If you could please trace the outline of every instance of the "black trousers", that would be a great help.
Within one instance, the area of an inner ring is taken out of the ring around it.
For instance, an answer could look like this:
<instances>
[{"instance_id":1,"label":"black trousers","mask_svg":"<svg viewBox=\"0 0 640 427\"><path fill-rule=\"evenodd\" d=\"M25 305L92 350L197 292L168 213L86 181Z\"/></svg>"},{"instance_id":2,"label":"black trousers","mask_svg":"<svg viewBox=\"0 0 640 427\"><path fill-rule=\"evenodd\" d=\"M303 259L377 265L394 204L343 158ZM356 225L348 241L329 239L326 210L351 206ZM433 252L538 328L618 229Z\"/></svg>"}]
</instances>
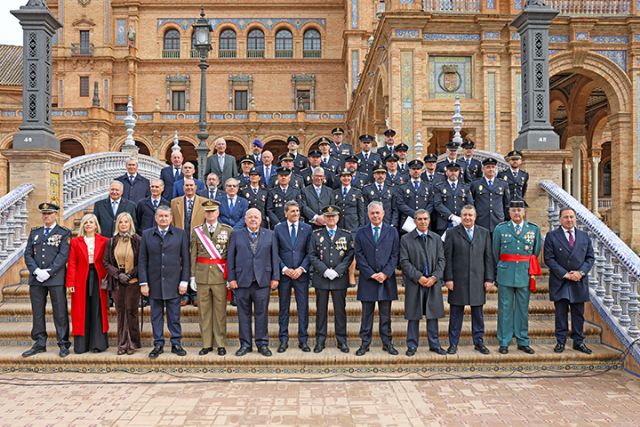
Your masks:
<instances>
[{"instance_id":1,"label":"black trousers","mask_svg":"<svg viewBox=\"0 0 640 427\"><path fill-rule=\"evenodd\" d=\"M555 310L555 334L558 343L566 343L568 332L568 319L569 307L571 311L571 336L574 345L579 345L583 343L584 339L584 335L583 331L584 325L584 302L574 303L570 303L568 299L563 299L554 302Z\"/></svg>"},{"instance_id":2,"label":"black trousers","mask_svg":"<svg viewBox=\"0 0 640 427\"><path fill-rule=\"evenodd\" d=\"M309 285L308 281L303 283L286 278L282 278L278 287L279 305L279 340L287 343L289 337L288 330L290 315L291 290L294 289L297 309L298 327L298 339L300 343L306 343L308 339L308 302L309 298L308 293Z\"/></svg>"},{"instance_id":3,"label":"black trousers","mask_svg":"<svg viewBox=\"0 0 640 427\"><path fill-rule=\"evenodd\" d=\"M438 318L433 319L427 319L427 333L429 348L440 348L441 346L439 340L439 327ZM407 348L417 348L419 345L419 330L420 320L409 320L407 328Z\"/></svg>"},{"instance_id":4,"label":"black trousers","mask_svg":"<svg viewBox=\"0 0 640 427\"><path fill-rule=\"evenodd\" d=\"M361 324L359 333L361 340L361 345L368 348L371 343L372 337L373 320L376 301L361 301L362 307ZM377 301L379 310L379 329L381 338L383 345L388 345L392 343L391 328L391 301Z\"/></svg>"},{"instance_id":5,"label":"black trousers","mask_svg":"<svg viewBox=\"0 0 640 427\"><path fill-rule=\"evenodd\" d=\"M327 334L327 317L329 294L331 295L334 311L335 332L336 338L338 343L347 344L346 315L346 297L347 289L335 290L328 290L316 289L316 343L325 343Z\"/></svg>"},{"instance_id":6,"label":"black trousers","mask_svg":"<svg viewBox=\"0 0 640 427\"><path fill-rule=\"evenodd\" d=\"M165 342L164 337L164 314L166 309L167 324L170 334L170 340L172 345L181 345L180 303L180 295L178 297L166 300L160 299L150 298L151 319L154 342L154 346L163 347Z\"/></svg>"},{"instance_id":7,"label":"black trousers","mask_svg":"<svg viewBox=\"0 0 640 427\"><path fill-rule=\"evenodd\" d=\"M254 318L255 340L257 347L268 346L269 342L268 331L268 307L270 295L270 288L266 287L260 288L255 280L250 287L237 288L236 293L239 327L239 335L240 345L244 347L251 347L253 339L251 320L253 314Z\"/></svg>"},{"instance_id":8,"label":"black trousers","mask_svg":"<svg viewBox=\"0 0 640 427\"><path fill-rule=\"evenodd\" d=\"M34 347L39 347L46 348L47 341L46 322L45 314L46 306L47 294L50 295L53 313L54 327L55 325L57 343L59 347L69 348L71 344L69 338L69 320L65 286L53 286L49 287L34 285L29 287L29 291L33 317L32 326L31 337L34 342Z\"/></svg>"},{"instance_id":9,"label":"black trousers","mask_svg":"<svg viewBox=\"0 0 640 427\"><path fill-rule=\"evenodd\" d=\"M456 305L450 304L449 339L449 344L457 346L459 341L464 315L464 305ZM478 345L483 344L484 329L483 306L471 306L472 334L473 344Z\"/></svg>"}]
</instances>

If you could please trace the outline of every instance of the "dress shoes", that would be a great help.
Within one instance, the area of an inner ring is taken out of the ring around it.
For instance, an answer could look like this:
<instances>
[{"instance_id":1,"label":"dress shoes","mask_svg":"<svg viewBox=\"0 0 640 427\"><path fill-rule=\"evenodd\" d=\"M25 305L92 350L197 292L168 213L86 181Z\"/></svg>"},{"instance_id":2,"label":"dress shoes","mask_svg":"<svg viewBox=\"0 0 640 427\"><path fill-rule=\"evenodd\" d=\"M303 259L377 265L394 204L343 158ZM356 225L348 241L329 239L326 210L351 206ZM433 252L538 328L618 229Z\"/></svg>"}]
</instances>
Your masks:
<instances>
[{"instance_id":1,"label":"dress shoes","mask_svg":"<svg viewBox=\"0 0 640 427\"><path fill-rule=\"evenodd\" d=\"M277 350L278 353L284 353L288 348L288 343L285 341L280 341L280 343Z\"/></svg>"},{"instance_id":2,"label":"dress shoes","mask_svg":"<svg viewBox=\"0 0 640 427\"><path fill-rule=\"evenodd\" d=\"M197 296L196 298L195 298L192 300L192 304L194 307L198 307L199 303Z\"/></svg>"},{"instance_id":3,"label":"dress shoes","mask_svg":"<svg viewBox=\"0 0 640 427\"><path fill-rule=\"evenodd\" d=\"M411 357L415 355L417 351L417 348L413 347L410 347L406 350L405 355Z\"/></svg>"},{"instance_id":4,"label":"dress shoes","mask_svg":"<svg viewBox=\"0 0 640 427\"><path fill-rule=\"evenodd\" d=\"M126 354L126 349L121 348L117 350L117 355L122 355Z\"/></svg>"},{"instance_id":5,"label":"dress shoes","mask_svg":"<svg viewBox=\"0 0 640 427\"><path fill-rule=\"evenodd\" d=\"M324 350L325 346L325 344L323 343L316 343L313 350L314 353L320 353Z\"/></svg>"},{"instance_id":6,"label":"dress shoes","mask_svg":"<svg viewBox=\"0 0 640 427\"><path fill-rule=\"evenodd\" d=\"M524 352L528 354L533 354L536 352L529 346L523 346L519 345L518 344L517 349Z\"/></svg>"},{"instance_id":7,"label":"dress shoes","mask_svg":"<svg viewBox=\"0 0 640 427\"><path fill-rule=\"evenodd\" d=\"M500 346L499 349L499 353L502 354L508 354L509 350L508 351L508 346Z\"/></svg>"},{"instance_id":8,"label":"dress shoes","mask_svg":"<svg viewBox=\"0 0 640 427\"><path fill-rule=\"evenodd\" d=\"M429 348L429 351L441 355L445 355L448 353L441 347L435 347L433 348Z\"/></svg>"},{"instance_id":9,"label":"dress shoes","mask_svg":"<svg viewBox=\"0 0 640 427\"><path fill-rule=\"evenodd\" d=\"M59 351L59 355L62 359L63 358L67 357L70 353L69 349L66 347L60 347Z\"/></svg>"},{"instance_id":10,"label":"dress shoes","mask_svg":"<svg viewBox=\"0 0 640 427\"><path fill-rule=\"evenodd\" d=\"M46 352L46 348L44 347L35 347L35 346L22 353L22 357L29 357L37 354Z\"/></svg>"},{"instance_id":11,"label":"dress shoes","mask_svg":"<svg viewBox=\"0 0 640 427\"><path fill-rule=\"evenodd\" d=\"M242 346L236 351L235 355L239 357L243 356L250 352L252 352L252 348L247 346Z\"/></svg>"},{"instance_id":12,"label":"dress shoes","mask_svg":"<svg viewBox=\"0 0 640 427\"><path fill-rule=\"evenodd\" d=\"M383 345L382 349L391 355L397 355L399 354L397 350L393 345L394 344L391 343Z\"/></svg>"},{"instance_id":13,"label":"dress shoes","mask_svg":"<svg viewBox=\"0 0 640 427\"><path fill-rule=\"evenodd\" d=\"M268 357L272 356L272 353L268 346L259 346L258 348L258 352L262 355L266 357Z\"/></svg>"},{"instance_id":14,"label":"dress shoes","mask_svg":"<svg viewBox=\"0 0 640 427\"><path fill-rule=\"evenodd\" d=\"M482 354L486 355L490 353L490 350L483 344L475 344L474 346L474 350L479 352Z\"/></svg>"},{"instance_id":15,"label":"dress shoes","mask_svg":"<svg viewBox=\"0 0 640 427\"><path fill-rule=\"evenodd\" d=\"M299 349L300 349L304 352L310 352L311 350L307 343L305 342L300 342L298 345Z\"/></svg>"},{"instance_id":16,"label":"dress shoes","mask_svg":"<svg viewBox=\"0 0 640 427\"><path fill-rule=\"evenodd\" d=\"M347 344L345 343L338 343L338 345L337 346L340 351L344 353L349 353L350 350Z\"/></svg>"},{"instance_id":17,"label":"dress shoes","mask_svg":"<svg viewBox=\"0 0 640 427\"><path fill-rule=\"evenodd\" d=\"M446 349L447 354L454 355L457 353L457 345L450 345L447 350Z\"/></svg>"},{"instance_id":18,"label":"dress shoes","mask_svg":"<svg viewBox=\"0 0 640 427\"><path fill-rule=\"evenodd\" d=\"M560 353L564 352L565 348L565 344L563 343L557 343L554 348L553 351L556 353Z\"/></svg>"},{"instance_id":19,"label":"dress shoes","mask_svg":"<svg viewBox=\"0 0 640 427\"><path fill-rule=\"evenodd\" d=\"M236 305L237 307L236 297L234 292L232 295L232 297L230 303L230 305L235 307Z\"/></svg>"},{"instance_id":20,"label":"dress shoes","mask_svg":"<svg viewBox=\"0 0 640 427\"><path fill-rule=\"evenodd\" d=\"M366 354L369 350L369 347L367 346L360 346L356 352L355 355L358 356L362 356Z\"/></svg>"},{"instance_id":21,"label":"dress shoes","mask_svg":"<svg viewBox=\"0 0 640 427\"><path fill-rule=\"evenodd\" d=\"M212 347L208 347L206 348L202 348L199 352L198 354L201 356L207 355L208 353L213 351L213 349Z\"/></svg>"},{"instance_id":22,"label":"dress shoes","mask_svg":"<svg viewBox=\"0 0 640 427\"><path fill-rule=\"evenodd\" d=\"M219 356L223 356L227 354L225 347L218 347L217 349L217 353Z\"/></svg>"},{"instance_id":23,"label":"dress shoes","mask_svg":"<svg viewBox=\"0 0 640 427\"><path fill-rule=\"evenodd\" d=\"M132 349L127 349L126 352L127 355L132 355L136 352Z\"/></svg>"},{"instance_id":24,"label":"dress shoes","mask_svg":"<svg viewBox=\"0 0 640 427\"><path fill-rule=\"evenodd\" d=\"M576 345L574 343L573 348L574 350L587 354L592 354L592 350L587 347L584 343L583 343Z\"/></svg>"},{"instance_id":25,"label":"dress shoes","mask_svg":"<svg viewBox=\"0 0 640 427\"><path fill-rule=\"evenodd\" d=\"M189 301L189 300L188 296L182 296L180 300L180 306L184 306L188 305Z\"/></svg>"},{"instance_id":26,"label":"dress shoes","mask_svg":"<svg viewBox=\"0 0 640 427\"><path fill-rule=\"evenodd\" d=\"M159 346L155 346L151 352L149 353L148 357L152 359L158 358L159 355L163 353L163 347Z\"/></svg>"},{"instance_id":27,"label":"dress shoes","mask_svg":"<svg viewBox=\"0 0 640 427\"><path fill-rule=\"evenodd\" d=\"M172 345L171 352L172 353L177 355L178 356L186 356L187 352L183 349L181 345Z\"/></svg>"}]
</instances>

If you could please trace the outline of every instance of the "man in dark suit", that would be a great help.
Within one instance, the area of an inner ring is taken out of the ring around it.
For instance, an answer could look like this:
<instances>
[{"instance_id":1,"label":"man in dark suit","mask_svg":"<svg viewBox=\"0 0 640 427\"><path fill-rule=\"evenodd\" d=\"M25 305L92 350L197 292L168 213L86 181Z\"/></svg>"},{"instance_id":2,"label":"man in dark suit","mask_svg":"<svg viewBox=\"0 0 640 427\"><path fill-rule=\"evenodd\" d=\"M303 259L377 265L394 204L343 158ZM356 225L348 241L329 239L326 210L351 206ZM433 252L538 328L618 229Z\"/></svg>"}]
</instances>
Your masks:
<instances>
[{"instance_id":1,"label":"man in dark suit","mask_svg":"<svg viewBox=\"0 0 640 427\"><path fill-rule=\"evenodd\" d=\"M155 219L158 226L144 231L139 253L138 272L142 295L149 297L151 309L151 319L154 342L154 347L148 357L154 359L163 353L164 341L164 315L166 309L167 324L171 337L171 352L180 356L185 356L186 352L181 345L180 302L180 296L186 293L190 276L190 262L188 238L184 230L171 225L172 217L171 208L164 206L158 206Z\"/></svg>"},{"instance_id":2,"label":"man in dark suit","mask_svg":"<svg viewBox=\"0 0 640 427\"><path fill-rule=\"evenodd\" d=\"M246 211L245 220L246 228L238 229L232 234L227 256L228 266L228 277L229 287L236 292L238 312L240 348L235 352L236 356L243 356L252 351L252 339L251 314L254 314L255 341L259 353L267 357L272 355L268 346L269 342L268 331L268 306L270 295L270 290L278 287L280 276L278 253L273 231L261 228L262 216L258 210L253 208Z\"/></svg>"},{"instance_id":3,"label":"man in dark suit","mask_svg":"<svg viewBox=\"0 0 640 427\"><path fill-rule=\"evenodd\" d=\"M346 315L346 296L349 283L348 269L354 258L354 246L351 232L337 228L340 212L337 207L330 205L323 209L323 214L326 227L313 231L308 250L311 265L313 266L311 282L316 291L316 343L313 351L318 354L324 350L327 333L327 320L328 302L330 293L333 302L335 325L335 333L337 341L337 345L341 352L348 353L349 349L347 342Z\"/></svg>"},{"instance_id":4,"label":"man in dark suit","mask_svg":"<svg viewBox=\"0 0 640 427\"><path fill-rule=\"evenodd\" d=\"M311 185L313 182L313 172L315 168L320 167L324 169L324 185L332 189L337 185L339 185L338 179L335 175L331 170L332 169L322 167L321 157L322 153L318 150L311 150L308 154L309 165L305 170L300 171L300 175L303 179L305 187Z\"/></svg>"},{"instance_id":5,"label":"man in dark suit","mask_svg":"<svg viewBox=\"0 0 640 427\"><path fill-rule=\"evenodd\" d=\"M267 199L266 209L269 220L272 227L285 219L284 210L285 203L291 199L301 203L301 194L302 188L295 188L291 183L292 172L291 169L280 167L277 173L277 185L270 189Z\"/></svg>"},{"instance_id":6,"label":"man in dark suit","mask_svg":"<svg viewBox=\"0 0 640 427\"><path fill-rule=\"evenodd\" d=\"M184 178L182 171L183 156L180 150L174 150L171 155L171 165L165 167L161 170L160 179L162 179L164 183L163 197L168 200L171 200L173 196L173 186L174 182Z\"/></svg>"},{"instance_id":7,"label":"man in dark suit","mask_svg":"<svg viewBox=\"0 0 640 427\"><path fill-rule=\"evenodd\" d=\"M220 179L221 182L225 182L229 178L235 177L238 173L237 165L234 157L226 153L227 144L224 138L220 137L214 143L215 153L208 157L206 162L205 175L211 172L216 173Z\"/></svg>"},{"instance_id":8,"label":"man in dark suit","mask_svg":"<svg viewBox=\"0 0 640 427\"><path fill-rule=\"evenodd\" d=\"M304 352L309 352L308 339L308 306L309 270L310 264L307 249L312 230L309 225L300 220L300 205L295 201L288 201L285 205L286 220L275 226L274 231L276 246L280 262L281 279L278 287L279 305L279 342L278 352L282 353L287 350L289 336L288 331L291 294L292 288L295 292L298 323L298 347Z\"/></svg>"},{"instance_id":9,"label":"man in dark suit","mask_svg":"<svg viewBox=\"0 0 640 427\"><path fill-rule=\"evenodd\" d=\"M293 159L293 170L297 173L304 169L308 167L308 161L306 157L298 152L300 141L296 135L290 135L287 139L288 149L289 154Z\"/></svg>"},{"instance_id":10,"label":"man in dark suit","mask_svg":"<svg viewBox=\"0 0 640 427\"><path fill-rule=\"evenodd\" d=\"M266 201L268 196L268 192L261 182L260 172L254 167L249 173L249 177L250 181L248 186L241 187L240 194L247 200L248 204L247 210L251 208L257 208L263 217L262 227L269 228L268 223L268 219L266 215Z\"/></svg>"},{"instance_id":11,"label":"man in dark suit","mask_svg":"<svg viewBox=\"0 0 640 427\"><path fill-rule=\"evenodd\" d=\"M249 208L248 201L242 197L238 196L239 186L239 181L234 178L229 178L225 183L225 194L218 199L220 202L220 213L219 220L221 223L229 225L235 229L244 227L244 216Z\"/></svg>"},{"instance_id":12,"label":"man in dark suit","mask_svg":"<svg viewBox=\"0 0 640 427\"><path fill-rule=\"evenodd\" d=\"M464 140L461 145L461 147L463 150L463 156L458 159L459 162L463 162L465 165L465 169L466 173L464 177L465 182L469 184L482 177L483 173L482 163L477 159L473 159L475 145L473 141L468 140Z\"/></svg>"},{"instance_id":13,"label":"man in dark suit","mask_svg":"<svg viewBox=\"0 0 640 427\"><path fill-rule=\"evenodd\" d=\"M157 178L150 181L150 196L139 201L136 207L136 218L137 224L136 231L140 236L144 230L157 226L155 222L155 213L158 206L170 206L170 201L162 197L163 189L163 181Z\"/></svg>"},{"instance_id":14,"label":"man in dark suit","mask_svg":"<svg viewBox=\"0 0 640 427\"><path fill-rule=\"evenodd\" d=\"M386 181L388 185L393 187L400 186L407 182L409 179L408 173L403 173L398 170L398 158L397 154L391 154L384 159L386 167L387 173Z\"/></svg>"},{"instance_id":15,"label":"man in dark suit","mask_svg":"<svg viewBox=\"0 0 640 427\"><path fill-rule=\"evenodd\" d=\"M438 330L438 319L444 317L444 307L442 295L442 281L445 265L444 251L440 236L429 230L430 216L425 209L417 209L414 215L415 229L401 238L399 262L403 275L403 284L405 288L404 309L407 322L407 350L405 354L410 357L415 355L419 344L419 325L422 318L427 318L427 334L429 346L429 350L443 356L447 353L440 345Z\"/></svg>"},{"instance_id":16,"label":"man in dark suit","mask_svg":"<svg viewBox=\"0 0 640 427\"><path fill-rule=\"evenodd\" d=\"M323 168L328 169L334 174L338 173L341 168L342 160L340 156L336 156L332 151L332 145L330 141L325 137L321 137L318 141L318 148L321 153L321 164Z\"/></svg>"},{"instance_id":17,"label":"man in dark suit","mask_svg":"<svg viewBox=\"0 0 640 427\"><path fill-rule=\"evenodd\" d=\"M439 181L445 179L445 175L437 172L436 170L437 166L437 161L438 155L431 153L423 157L425 169L421 176L422 180L426 182L429 186L432 189L435 184Z\"/></svg>"},{"instance_id":18,"label":"man in dark suit","mask_svg":"<svg viewBox=\"0 0 640 427\"><path fill-rule=\"evenodd\" d=\"M371 176L367 174L363 173L358 170L359 166L358 158L354 155L344 157L344 168L349 170L352 174L351 181L351 185L356 188L360 190L371 181Z\"/></svg>"},{"instance_id":19,"label":"man in dark suit","mask_svg":"<svg viewBox=\"0 0 640 427\"><path fill-rule=\"evenodd\" d=\"M28 357L46 351L47 335L45 318L47 294L50 295L57 341L60 357L66 357L69 353L69 322L67 305L65 281L66 275L66 264L70 249L69 242L71 235L70 230L57 224L56 217L59 207L52 203L41 203L38 207L42 215L43 226L34 227L30 232L24 254L24 260L29 272L29 293L32 311L32 324L31 337L34 342L30 349L22 353L22 357Z\"/></svg>"},{"instance_id":20,"label":"man in dark suit","mask_svg":"<svg viewBox=\"0 0 640 427\"><path fill-rule=\"evenodd\" d=\"M325 178L327 171L320 166L313 168L312 183L305 188L302 195L303 203L302 207L304 215L308 222L317 228L325 226L324 219L322 213L323 209L331 204L333 199L333 190L324 184Z\"/></svg>"},{"instance_id":21,"label":"man in dark suit","mask_svg":"<svg viewBox=\"0 0 640 427\"><path fill-rule=\"evenodd\" d=\"M357 299L361 301L362 307L360 332L361 346L356 352L356 356L361 356L368 352L371 341L375 306L377 301L379 312L379 328L383 345L382 349L392 355L399 354L392 343L391 326L391 302L398 299L395 269L398 264L399 250L399 236L395 228L383 223L384 212L382 202L373 202L367 207L370 224L363 227L358 230L355 237L355 256L357 268L360 272L357 293Z\"/></svg>"},{"instance_id":22,"label":"man in dark suit","mask_svg":"<svg viewBox=\"0 0 640 427\"><path fill-rule=\"evenodd\" d=\"M138 173L138 163L137 159L128 159L126 162L127 173L115 179L123 183L123 193L122 197L135 203L145 198L150 196L150 184L149 180Z\"/></svg>"},{"instance_id":23,"label":"man in dark suit","mask_svg":"<svg viewBox=\"0 0 640 427\"><path fill-rule=\"evenodd\" d=\"M268 188L272 180L272 177L276 176L278 167L273 164L274 157L271 151L265 150L262 154L262 164L256 168L260 171L261 177L261 181L264 187Z\"/></svg>"},{"instance_id":24,"label":"man in dark suit","mask_svg":"<svg viewBox=\"0 0 640 427\"><path fill-rule=\"evenodd\" d=\"M497 176L500 179L504 180L509 186L510 195L512 200L525 200L528 185L529 175L526 171L522 170L521 167L523 160L522 152L515 150L509 152L505 158L510 163L510 168L506 170L499 172Z\"/></svg>"},{"instance_id":25,"label":"man in dark suit","mask_svg":"<svg viewBox=\"0 0 640 427\"><path fill-rule=\"evenodd\" d=\"M252 151L251 155L254 161L254 166L255 168L259 168L263 164L262 157L262 153L264 146L262 142L258 139L255 139L252 143Z\"/></svg>"},{"instance_id":26,"label":"man in dark suit","mask_svg":"<svg viewBox=\"0 0 640 427\"><path fill-rule=\"evenodd\" d=\"M457 153L458 153L459 145L453 141L449 141L446 145L446 157L444 160L437 162L436 171L442 174L446 174L447 166L451 164L458 164L460 171L460 179L463 183L465 181L467 164L465 162L458 158Z\"/></svg>"},{"instance_id":27,"label":"man in dark suit","mask_svg":"<svg viewBox=\"0 0 640 427\"><path fill-rule=\"evenodd\" d=\"M205 184L200 180L195 177L196 170L194 164L190 162L185 162L182 167L183 177L175 182L173 183L172 198L184 196L184 184L185 180L193 180L195 183L197 192L206 190Z\"/></svg>"},{"instance_id":28,"label":"man in dark suit","mask_svg":"<svg viewBox=\"0 0 640 427\"><path fill-rule=\"evenodd\" d=\"M401 230L407 218L414 218L416 210L421 209L427 210L430 214L433 210L433 202L429 186L420 178L423 165L422 161L416 159L409 162L410 180L405 184L399 187L396 193L397 209L400 213L399 218L399 226Z\"/></svg>"},{"instance_id":29,"label":"man in dark suit","mask_svg":"<svg viewBox=\"0 0 640 427\"><path fill-rule=\"evenodd\" d=\"M544 242L544 262L550 270L549 283L549 296L555 307L555 332L557 343L553 352L560 353L564 351L568 332L568 311L571 310L571 336L575 350L588 354L592 352L584 343L584 303L589 300L588 274L593 266L595 259L591 240L586 233L576 228L576 214L572 208L565 207L560 210L559 219L561 226L555 230L548 233Z\"/></svg>"},{"instance_id":30,"label":"man in dark suit","mask_svg":"<svg viewBox=\"0 0 640 427\"><path fill-rule=\"evenodd\" d=\"M219 200L223 193L219 188L219 177L214 173L212 172L207 175L206 180L206 187L204 190L196 191L196 195L206 198L210 200Z\"/></svg>"},{"instance_id":31,"label":"man in dark suit","mask_svg":"<svg viewBox=\"0 0 640 427\"><path fill-rule=\"evenodd\" d=\"M486 291L493 287L495 279L495 265L492 250L492 243L491 236L487 229L476 224L477 213L473 206L467 205L461 211L461 224L447 231L444 245L446 264L444 275L445 285L448 290L448 301L450 305L449 342L448 354L456 354L464 315L464 308L467 304L471 307L472 325L472 334L474 349L483 354L489 354L489 349L483 344L484 330L483 307L486 301Z\"/></svg>"},{"instance_id":32,"label":"man in dark suit","mask_svg":"<svg viewBox=\"0 0 640 427\"><path fill-rule=\"evenodd\" d=\"M125 212L129 213L135 221L136 215L136 203L122 198L123 186L122 182L113 180L110 185L108 198L97 201L94 206L94 215L96 215L101 230L101 234L106 237L112 237L114 233L115 219L120 213ZM135 225L137 229L137 224L133 224Z\"/></svg>"}]
</instances>

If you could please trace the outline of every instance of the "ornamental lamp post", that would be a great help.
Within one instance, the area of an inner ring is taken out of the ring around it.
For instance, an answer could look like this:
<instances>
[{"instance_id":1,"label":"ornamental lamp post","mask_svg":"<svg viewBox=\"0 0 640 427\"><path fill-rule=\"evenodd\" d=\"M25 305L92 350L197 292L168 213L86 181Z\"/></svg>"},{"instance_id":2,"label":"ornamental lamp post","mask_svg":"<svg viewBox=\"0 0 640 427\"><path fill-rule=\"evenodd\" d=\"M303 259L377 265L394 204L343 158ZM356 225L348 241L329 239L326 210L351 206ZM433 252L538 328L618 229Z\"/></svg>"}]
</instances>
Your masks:
<instances>
[{"instance_id":1,"label":"ornamental lamp post","mask_svg":"<svg viewBox=\"0 0 640 427\"><path fill-rule=\"evenodd\" d=\"M205 180L204 174L207 157L209 150L207 143L208 138L206 112L207 112L206 101L206 71L209 66L207 62L208 53L211 49L210 35L212 28L208 20L205 16L204 8L201 8L200 16L193 25L194 37L194 48L198 51L200 59L199 66L201 73L200 102L199 129L197 136L200 142L196 150L198 154L198 178L203 181Z\"/></svg>"}]
</instances>

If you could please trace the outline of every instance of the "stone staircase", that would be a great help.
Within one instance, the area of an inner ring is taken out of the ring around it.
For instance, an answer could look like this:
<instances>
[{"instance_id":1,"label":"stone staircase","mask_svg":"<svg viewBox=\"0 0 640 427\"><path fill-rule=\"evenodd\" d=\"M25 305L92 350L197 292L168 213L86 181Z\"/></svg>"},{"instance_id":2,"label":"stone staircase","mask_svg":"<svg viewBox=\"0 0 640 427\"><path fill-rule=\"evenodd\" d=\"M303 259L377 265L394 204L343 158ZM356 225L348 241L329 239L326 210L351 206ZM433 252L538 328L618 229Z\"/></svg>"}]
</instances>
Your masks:
<instances>
[{"instance_id":1,"label":"stone staircase","mask_svg":"<svg viewBox=\"0 0 640 427\"><path fill-rule=\"evenodd\" d=\"M293 296L289 330L290 346L287 352L279 355L275 350L278 343L278 301L276 291L272 293L269 309L269 335L273 357L266 358L254 352L240 358L233 355L238 346L237 309L229 305L227 309L228 335L227 356L221 357L216 355L198 356L197 352L201 346L197 308L192 306L182 307L183 344L189 355L181 358L167 352L154 361L146 358L152 342L148 306L144 310L145 322L142 333L143 348L133 355L116 356L114 347L116 332L115 311L111 308L109 337L111 347L103 354L72 355L64 359L58 357L50 306L47 310L49 341L49 352L25 359L19 355L30 346L31 312L28 289L23 273L22 284L4 286L0 306L0 371L27 370L45 372L68 371L97 372L123 371L135 372L160 371L174 373L212 373L234 375L320 376L330 374L343 374L361 376L380 374L446 374L459 375L537 373L541 372L596 371L622 368L620 351L600 343L601 330L597 325L585 324L586 341L593 350L593 355L585 355L568 348L563 354L557 354L552 351L555 342L553 304L548 299L548 286L546 277L541 278L538 292L532 295L530 307L530 335L536 355L529 355L519 352L513 344L508 355L500 355L497 351L496 333L497 323L497 291L492 291L485 306L485 342L491 350L491 355L482 355L472 349L470 320L467 315L464 323L458 354L442 356L429 352L423 322L420 347L415 357L405 357L406 322L403 316L404 288L399 288L400 299L392 304L392 329L394 343L400 352L398 357L382 352L377 325L374 325L372 350L363 357L355 357L354 352L359 345L360 304L356 299L355 289L349 289L347 300L348 336L351 352L345 355L336 349L333 328L333 310L330 303L327 349L319 354L301 352L297 347L297 312ZM309 345L313 346L315 333L315 292L310 289ZM440 321L440 336L443 347L447 346L447 318ZM445 289L445 308L448 315Z\"/></svg>"}]
</instances>

